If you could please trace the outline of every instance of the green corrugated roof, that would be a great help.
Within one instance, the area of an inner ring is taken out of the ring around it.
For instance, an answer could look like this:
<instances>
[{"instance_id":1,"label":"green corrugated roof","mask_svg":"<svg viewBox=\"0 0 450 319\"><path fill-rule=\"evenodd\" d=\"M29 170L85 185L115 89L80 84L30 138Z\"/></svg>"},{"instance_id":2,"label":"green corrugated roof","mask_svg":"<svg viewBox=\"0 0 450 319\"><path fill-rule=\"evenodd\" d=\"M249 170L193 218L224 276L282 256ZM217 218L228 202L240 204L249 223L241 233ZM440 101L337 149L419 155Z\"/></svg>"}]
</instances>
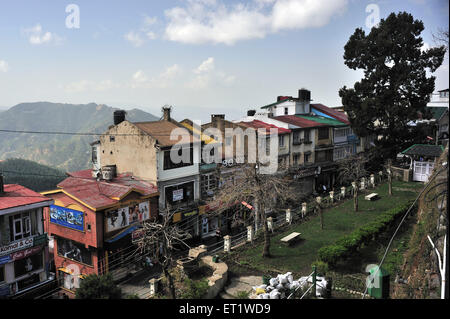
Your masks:
<instances>
[{"instance_id":1,"label":"green corrugated roof","mask_svg":"<svg viewBox=\"0 0 450 319\"><path fill-rule=\"evenodd\" d=\"M298 117L303 118L307 120L313 121L318 123L325 124L332 126L346 126L349 124L346 124L337 120L320 116L313 116L299 115L295 115Z\"/></svg>"},{"instance_id":2,"label":"green corrugated roof","mask_svg":"<svg viewBox=\"0 0 450 319\"><path fill-rule=\"evenodd\" d=\"M446 107L429 107L431 110L433 117L431 118L438 120L442 117L441 116L449 109Z\"/></svg>"},{"instance_id":3,"label":"green corrugated roof","mask_svg":"<svg viewBox=\"0 0 450 319\"><path fill-rule=\"evenodd\" d=\"M274 106L281 103L291 100L292 99L287 98L289 99L287 99L273 103L266 105L261 107L261 109L268 108L272 106Z\"/></svg>"},{"instance_id":4,"label":"green corrugated roof","mask_svg":"<svg viewBox=\"0 0 450 319\"><path fill-rule=\"evenodd\" d=\"M439 157L442 152L444 151L444 147L441 145L419 144L413 144L413 145L409 147L400 153L407 155L432 156Z\"/></svg>"}]
</instances>

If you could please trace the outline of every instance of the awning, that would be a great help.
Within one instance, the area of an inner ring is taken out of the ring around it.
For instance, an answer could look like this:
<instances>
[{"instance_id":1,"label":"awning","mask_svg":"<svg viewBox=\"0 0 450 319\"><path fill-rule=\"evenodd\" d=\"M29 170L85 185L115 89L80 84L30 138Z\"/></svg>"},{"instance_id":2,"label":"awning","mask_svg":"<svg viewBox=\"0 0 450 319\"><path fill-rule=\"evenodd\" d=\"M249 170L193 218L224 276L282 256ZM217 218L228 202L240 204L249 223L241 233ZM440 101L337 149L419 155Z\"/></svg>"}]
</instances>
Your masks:
<instances>
[{"instance_id":1,"label":"awning","mask_svg":"<svg viewBox=\"0 0 450 319\"><path fill-rule=\"evenodd\" d=\"M106 240L105 241L105 242L110 243L112 243L124 237L129 234L140 227L137 225L133 226L131 226L120 232L114 236Z\"/></svg>"},{"instance_id":2,"label":"awning","mask_svg":"<svg viewBox=\"0 0 450 319\"><path fill-rule=\"evenodd\" d=\"M56 269L59 271L61 271L70 275L73 275L74 270L72 269L68 269L63 267ZM83 274L79 274L78 277L81 279L83 279L87 276Z\"/></svg>"}]
</instances>

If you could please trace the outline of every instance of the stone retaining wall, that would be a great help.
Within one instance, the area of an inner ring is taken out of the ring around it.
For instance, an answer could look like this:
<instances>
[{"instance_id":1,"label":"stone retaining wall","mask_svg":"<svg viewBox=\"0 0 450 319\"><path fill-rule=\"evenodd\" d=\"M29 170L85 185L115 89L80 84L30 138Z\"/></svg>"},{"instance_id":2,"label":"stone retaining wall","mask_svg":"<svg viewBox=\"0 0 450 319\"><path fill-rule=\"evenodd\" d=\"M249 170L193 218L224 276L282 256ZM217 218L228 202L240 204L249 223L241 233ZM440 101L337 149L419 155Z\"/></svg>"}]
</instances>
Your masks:
<instances>
[{"instance_id":1,"label":"stone retaining wall","mask_svg":"<svg viewBox=\"0 0 450 319\"><path fill-rule=\"evenodd\" d=\"M211 267L214 271L212 276L207 278L209 287L209 289L205 296L202 297L202 299L214 299L218 295L225 285L227 281L228 277L227 278L228 272L228 267L225 262L220 262L216 263L212 261L212 256L205 256L201 258L201 262L205 263L207 266Z\"/></svg>"}]
</instances>

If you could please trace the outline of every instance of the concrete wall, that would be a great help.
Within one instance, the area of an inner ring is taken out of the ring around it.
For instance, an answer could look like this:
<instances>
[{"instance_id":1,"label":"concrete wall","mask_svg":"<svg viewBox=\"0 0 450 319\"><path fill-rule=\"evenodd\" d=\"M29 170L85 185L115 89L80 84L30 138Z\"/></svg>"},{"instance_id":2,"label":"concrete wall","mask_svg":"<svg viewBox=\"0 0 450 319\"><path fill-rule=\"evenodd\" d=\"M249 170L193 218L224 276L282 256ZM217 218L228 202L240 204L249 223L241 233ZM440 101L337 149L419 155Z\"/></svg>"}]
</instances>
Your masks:
<instances>
[{"instance_id":1,"label":"concrete wall","mask_svg":"<svg viewBox=\"0 0 450 319\"><path fill-rule=\"evenodd\" d=\"M403 181L408 182L412 181L413 172L412 169L405 169L397 167L392 166L393 178L399 180Z\"/></svg>"},{"instance_id":2,"label":"concrete wall","mask_svg":"<svg viewBox=\"0 0 450 319\"><path fill-rule=\"evenodd\" d=\"M116 165L118 175L119 173L129 172L134 175L153 183L156 183L157 177L157 156L155 146L155 139L144 133L131 123L127 121L124 121L119 124L110 128L106 133L108 134L133 134L128 136L114 136L115 140L111 141L109 135L105 135L100 137L101 144L100 149L101 166L110 165Z\"/></svg>"}]
</instances>

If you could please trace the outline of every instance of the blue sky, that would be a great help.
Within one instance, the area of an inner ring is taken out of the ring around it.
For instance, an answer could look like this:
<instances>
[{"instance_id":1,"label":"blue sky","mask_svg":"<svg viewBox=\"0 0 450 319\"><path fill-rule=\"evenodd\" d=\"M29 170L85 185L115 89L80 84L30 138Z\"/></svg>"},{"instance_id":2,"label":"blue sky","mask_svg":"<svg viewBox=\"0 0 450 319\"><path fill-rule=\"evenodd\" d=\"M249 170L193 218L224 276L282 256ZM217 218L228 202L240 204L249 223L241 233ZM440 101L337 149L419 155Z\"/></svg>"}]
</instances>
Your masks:
<instances>
[{"instance_id":1,"label":"blue sky","mask_svg":"<svg viewBox=\"0 0 450 319\"><path fill-rule=\"evenodd\" d=\"M372 12L366 12L367 5L376 4L381 19L393 12L406 11L424 22L425 28L422 36L427 46L435 45L431 34L441 28L448 29L449 1L439 0L358 0L265 0L233 1L206 0L150 1L80 1L31 1L1 1L0 14L0 107L10 107L22 102L46 101L68 103L98 103L127 109L138 107L157 115L164 104L173 105L175 119L188 118L207 121L212 113L224 113L227 119L239 119L249 108L257 108L275 101L278 95L297 95L297 90L303 87L310 89L313 101L330 106L342 105L337 91L344 85L350 86L362 76L362 72L350 70L343 64L344 45L357 26L369 31L365 21ZM437 90L448 88L448 54L443 66L435 73ZM67 28L66 20L74 11L66 12L66 8L70 3L79 7L79 28Z\"/></svg>"}]
</instances>

